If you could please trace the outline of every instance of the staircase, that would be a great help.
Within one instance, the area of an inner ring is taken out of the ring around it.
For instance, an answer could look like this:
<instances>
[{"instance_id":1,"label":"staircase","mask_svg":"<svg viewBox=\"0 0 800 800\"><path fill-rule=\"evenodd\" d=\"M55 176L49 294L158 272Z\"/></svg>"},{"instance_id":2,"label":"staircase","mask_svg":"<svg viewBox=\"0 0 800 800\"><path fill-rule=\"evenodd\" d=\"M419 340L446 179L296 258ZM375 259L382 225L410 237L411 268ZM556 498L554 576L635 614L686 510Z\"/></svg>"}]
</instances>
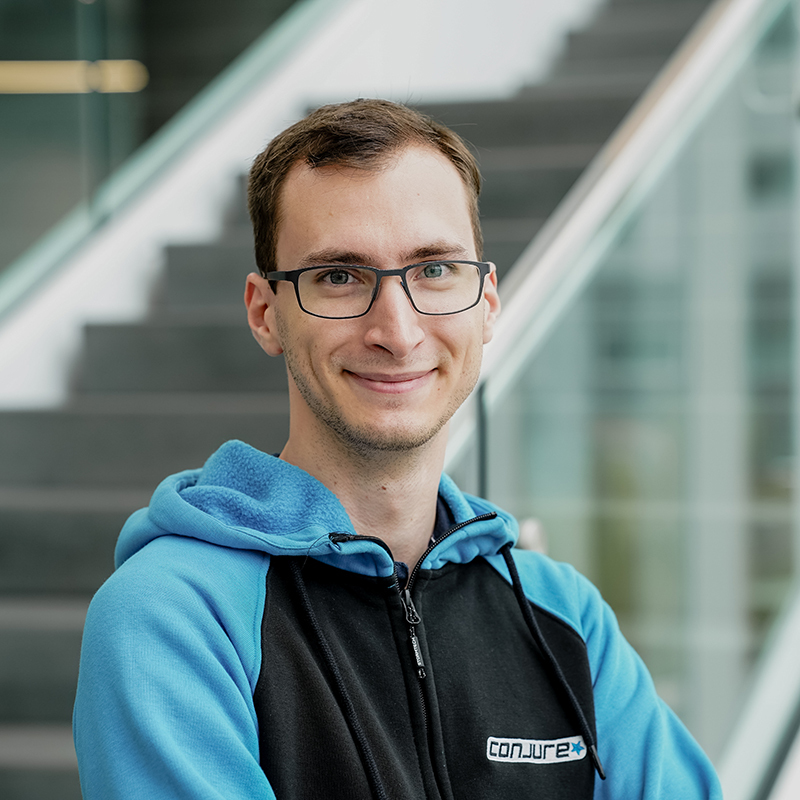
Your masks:
<instances>
[{"instance_id":1,"label":"staircase","mask_svg":"<svg viewBox=\"0 0 800 800\"><path fill-rule=\"evenodd\" d=\"M156 483L171 472L200 465L225 439L240 438L267 452L280 451L288 432L286 379L282 360L265 357L248 330L241 298L246 274L253 269L251 237L243 201L230 211L223 239L213 245L168 247L165 270L146 319L136 324L87 326L80 362L75 365L69 402L57 410L0 412L0 796L6 800L69 800L80 798L70 728L82 624L91 595L112 570L114 541L127 515L146 503ZM422 109L451 126L476 146L486 183L481 202L487 258L495 261L502 277L708 4L705 0L611 0L587 29L571 35L562 57L545 83L527 87L511 100L428 105Z\"/></svg>"}]
</instances>

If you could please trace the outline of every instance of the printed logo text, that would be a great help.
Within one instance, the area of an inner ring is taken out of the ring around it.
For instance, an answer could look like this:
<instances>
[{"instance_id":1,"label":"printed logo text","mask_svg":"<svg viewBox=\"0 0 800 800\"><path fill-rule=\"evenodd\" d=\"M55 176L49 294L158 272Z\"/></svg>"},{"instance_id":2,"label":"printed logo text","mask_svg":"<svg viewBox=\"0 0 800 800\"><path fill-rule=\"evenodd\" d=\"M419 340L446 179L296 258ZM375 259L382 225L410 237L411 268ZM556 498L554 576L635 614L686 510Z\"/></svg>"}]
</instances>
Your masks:
<instances>
[{"instance_id":1,"label":"printed logo text","mask_svg":"<svg viewBox=\"0 0 800 800\"><path fill-rule=\"evenodd\" d=\"M587 752L582 736L577 736L553 740L541 740L489 737L487 741L487 759L494 761L514 763L528 763L551 764L584 759Z\"/></svg>"}]
</instances>

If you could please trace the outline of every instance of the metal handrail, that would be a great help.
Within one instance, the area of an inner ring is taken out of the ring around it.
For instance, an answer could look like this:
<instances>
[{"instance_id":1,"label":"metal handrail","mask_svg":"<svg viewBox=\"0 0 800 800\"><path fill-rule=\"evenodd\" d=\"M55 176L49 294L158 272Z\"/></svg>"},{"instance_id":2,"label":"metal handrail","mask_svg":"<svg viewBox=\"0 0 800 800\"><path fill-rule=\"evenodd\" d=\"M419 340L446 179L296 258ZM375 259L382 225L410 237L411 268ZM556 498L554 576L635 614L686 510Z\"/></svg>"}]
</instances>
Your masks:
<instances>
[{"instance_id":1,"label":"metal handrail","mask_svg":"<svg viewBox=\"0 0 800 800\"><path fill-rule=\"evenodd\" d=\"M311 33L324 27L333 13L343 5L343 0L301 0L288 9L267 31L141 147L102 184L89 202L78 206L0 274L0 320L18 305L43 278L50 277L63 264L107 222L126 207L161 176L167 166L218 122L257 85L283 65L290 54L300 47Z\"/></svg>"},{"instance_id":2,"label":"metal handrail","mask_svg":"<svg viewBox=\"0 0 800 800\"><path fill-rule=\"evenodd\" d=\"M544 340L585 283L622 226L696 125L704 109L723 89L729 76L740 66L766 28L786 5L788 0L718 0L706 10L685 40L584 172L503 279L500 290L503 307L491 341L485 349L478 389L458 411L451 426L446 465L454 463L474 436L481 440L480 431L486 418L523 365ZM478 448L478 477L486 474L485 455ZM485 481L478 480L478 492L486 493Z\"/></svg>"},{"instance_id":3,"label":"metal handrail","mask_svg":"<svg viewBox=\"0 0 800 800\"><path fill-rule=\"evenodd\" d=\"M771 21L786 4L786 0L717 0L704 14L672 58L557 208L502 282L501 295L505 306L496 326L493 341L486 347L481 377L490 408L510 382L520 366L547 335L565 307L585 283L602 254L611 243L619 226L661 173L671 157L693 129L704 108L723 89L729 76L742 62Z\"/></svg>"}]
</instances>

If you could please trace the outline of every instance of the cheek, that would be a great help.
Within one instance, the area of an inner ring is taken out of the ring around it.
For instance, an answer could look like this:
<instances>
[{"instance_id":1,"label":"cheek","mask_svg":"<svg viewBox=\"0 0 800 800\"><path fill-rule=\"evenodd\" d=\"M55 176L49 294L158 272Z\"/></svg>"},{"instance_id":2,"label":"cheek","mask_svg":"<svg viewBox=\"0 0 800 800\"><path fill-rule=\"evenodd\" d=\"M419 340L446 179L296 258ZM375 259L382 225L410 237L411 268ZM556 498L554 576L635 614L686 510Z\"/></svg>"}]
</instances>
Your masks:
<instances>
[{"instance_id":1,"label":"cheek","mask_svg":"<svg viewBox=\"0 0 800 800\"><path fill-rule=\"evenodd\" d=\"M321 376L331 368L336 370L337 359L343 361L342 355L357 334L341 330L341 326L328 320L319 320L300 311L298 315L276 313L277 328L287 362L291 368L302 370L305 374Z\"/></svg>"},{"instance_id":2,"label":"cheek","mask_svg":"<svg viewBox=\"0 0 800 800\"><path fill-rule=\"evenodd\" d=\"M472 327L469 333L465 333L465 340L468 344L465 347L466 351L465 360L465 372L470 373L470 379L474 385L477 381L479 376L482 362L485 339L485 329L483 323L483 314L481 313L478 317L479 324Z\"/></svg>"},{"instance_id":3,"label":"cheek","mask_svg":"<svg viewBox=\"0 0 800 800\"><path fill-rule=\"evenodd\" d=\"M296 381L302 379L302 376L308 373L311 360L304 344L304 331L301 320L295 319L292 313L283 313L276 309L276 327L278 335L289 372Z\"/></svg>"},{"instance_id":4,"label":"cheek","mask_svg":"<svg viewBox=\"0 0 800 800\"><path fill-rule=\"evenodd\" d=\"M484 327L484 313L481 307L470 310L468 318L465 313L463 319L458 320L461 324L451 332L450 339L463 359L472 360L477 356L479 360L483 349Z\"/></svg>"},{"instance_id":5,"label":"cheek","mask_svg":"<svg viewBox=\"0 0 800 800\"><path fill-rule=\"evenodd\" d=\"M273 312L275 321L275 326L278 340L281 347L286 351L292 349L293 345L293 338L291 334L292 328L288 323L284 314L279 307L275 307Z\"/></svg>"},{"instance_id":6,"label":"cheek","mask_svg":"<svg viewBox=\"0 0 800 800\"><path fill-rule=\"evenodd\" d=\"M468 385L471 390L479 376L483 350L481 315L476 320L478 324L466 324L452 327L445 333L442 329L436 338L439 343L439 347L446 353L446 367L450 373L449 379L452 384L464 387ZM440 356L440 364L443 363Z\"/></svg>"}]
</instances>

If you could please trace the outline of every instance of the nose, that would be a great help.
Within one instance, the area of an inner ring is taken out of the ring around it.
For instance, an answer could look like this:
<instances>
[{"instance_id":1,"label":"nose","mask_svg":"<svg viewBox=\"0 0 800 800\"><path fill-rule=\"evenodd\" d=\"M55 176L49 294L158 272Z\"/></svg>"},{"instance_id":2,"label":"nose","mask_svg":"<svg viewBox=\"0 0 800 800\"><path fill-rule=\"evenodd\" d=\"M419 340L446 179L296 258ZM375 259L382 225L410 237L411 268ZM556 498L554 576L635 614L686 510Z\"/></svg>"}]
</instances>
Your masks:
<instances>
[{"instance_id":1,"label":"nose","mask_svg":"<svg viewBox=\"0 0 800 800\"><path fill-rule=\"evenodd\" d=\"M425 336L421 323L421 315L417 313L403 287L399 276L391 276L381 280L377 296L368 314L363 318L366 322L365 340L368 345L389 351L399 360L409 355Z\"/></svg>"}]
</instances>

